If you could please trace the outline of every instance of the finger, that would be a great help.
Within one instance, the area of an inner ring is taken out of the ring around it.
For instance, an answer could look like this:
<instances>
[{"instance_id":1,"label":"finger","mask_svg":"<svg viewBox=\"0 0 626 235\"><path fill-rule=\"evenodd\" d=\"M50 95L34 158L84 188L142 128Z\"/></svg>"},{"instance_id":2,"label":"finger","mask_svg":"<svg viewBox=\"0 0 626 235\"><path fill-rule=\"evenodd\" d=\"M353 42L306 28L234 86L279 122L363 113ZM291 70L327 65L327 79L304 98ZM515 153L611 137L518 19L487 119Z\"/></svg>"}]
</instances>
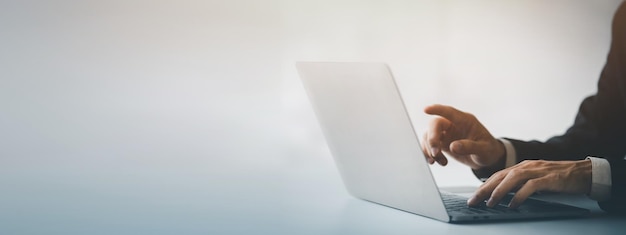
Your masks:
<instances>
[{"instance_id":1,"label":"finger","mask_svg":"<svg viewBox=\"0 0 626 235\"><path fill-rule=\"evenodd\" d=\"M451 126L451 122L441 117L437 117L432 120L429 125L426 142L430 145L431 155L432 157L436 157L441 153L444 142L444 132Z\"/></svg>"},{"instance_id":2,"label":"finger","mask_svg":"<svg viewBox=\"0 0 626 235\"><path fill-rule=\"evenodd\" d=\"M422 151L428 162L428 163L432 165L436 162L442 166L446 166L448 164L448 160L446 156L441 152L437 153L436 155L432 156L432 153L431 146L427 144L424 143L426 142L421 142L421 145ZM424 139L426 139L428 135L424 133Z\"/></svg>"},{"instance_id":3,"label":"finger","mask_svg":"<svg viewBox=\"0 0 626 235\"><path fill-rule=\"evenodd\" d=\"M472 154L484 156L489 154L489 150L493 149L489 142L485 141L475 141L467 139L463 139L455 141L450 144L450 151L455 154L462 155L470 155Z\"/></svg>"},{"instance_id":4,"label":"finger","mask_svg":"<svg viewBox=\"0 0 626 235\"><path fill-rule=\"evenodd\" d=\"M498 204L507 194L520 185L535 177L534 171L530 170L526 170L518 168L516 168L508 171L506 175L502 181L494 188L489 199L486 203L488 207L492 207Z\"/></svg>"},{"instance_id":5,"label":"finger","mask_svg":"<svg viewBox=\"0 0 626 235\"><path fill-rule=\"evenodd\" d=\"M440 153L434 157L435 161L438 163L442 166L446 166L448 162L447 158L441 153Z\"/></svg>"},{"instance_id":6,"label":"finger","mask_svg":"<svg viewBox=\"0 0 626 235\"><path fill-rule=\"evenodd\" d=\"M423 141L421 141L421 147L423 154L427 160L429 164L433 165L432 164L436 161L435 160L431 155L430 145L426 143L426 141L428 138L428 133L424 133Z\"/></svg>"},{"instance_id":7,"label":"finger","mask_svg":"<svg viewBox=\"0 0 626 235\"><path fill-rule=\"evenodd\" d=\"M427 106L424 110L424 112L428 114L441 116L453 122L457 122L461 120L464 114L464 112L458 110L450 106L442 105L438 104L434 104L434 105Z\"/></svg>"},{"instance_id":8,"label":"finger","mask_svg":"<svg viewBox=\"0 0 626 235\"><path fill-rule=\"evenodd\" d=\"M471 155L466 155L450 154L449 157L451 157L460 163L464 164L464 165L468 166L473 169L476 169L480 168L480 165L475 164L472 158L471 159Z\"/></svg>"},{"instance_id":9,"label":"finger","mask_svg":"<svg viewBox=\"0 0 626 235\"><path fill-rule=\"evenodd\" d=\"M550 184L549 180L544 177L542 178L537 178L529 180L517 191L509 204L509 208L516 208L520 206L530 195L537 191L543 190L548 188Z\"/></svg>"},{"instance_id":10,"label":"finger","mask_svg":"<svg viewBox=\"0 0 626 235\"><path fill-rule=\"evenodd\" d=\"M505 170L498 172L493 175L482 185L478 188L474 194L468 201L468 205L471 206L475 206L479 204L485 200L486 199L490 197L492 192L503 179L506 174L506 168Z\"/></svg>"}]
</instances>

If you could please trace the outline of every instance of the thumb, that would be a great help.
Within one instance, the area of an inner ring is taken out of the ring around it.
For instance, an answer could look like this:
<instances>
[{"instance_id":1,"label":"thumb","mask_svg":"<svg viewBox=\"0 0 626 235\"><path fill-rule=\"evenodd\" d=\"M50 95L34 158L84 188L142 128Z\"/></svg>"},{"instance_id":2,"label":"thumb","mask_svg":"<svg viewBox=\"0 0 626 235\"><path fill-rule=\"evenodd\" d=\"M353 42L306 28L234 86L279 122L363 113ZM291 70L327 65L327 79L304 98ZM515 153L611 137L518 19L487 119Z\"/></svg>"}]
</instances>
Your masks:
<instances>
[{"instance_id":1,"label":"thumb","mask_svg":"<svg viewBox=\"0 0 626 235\"><path fill-rule=\"evenodd\" d=\"M450 151L455 154L464 155L469 155L473 154L475 155L482 156L487 155L491 148L491 147L487 141L476 141L465 139L455 141L450 144Z\"/></svg>"}]
</instances>

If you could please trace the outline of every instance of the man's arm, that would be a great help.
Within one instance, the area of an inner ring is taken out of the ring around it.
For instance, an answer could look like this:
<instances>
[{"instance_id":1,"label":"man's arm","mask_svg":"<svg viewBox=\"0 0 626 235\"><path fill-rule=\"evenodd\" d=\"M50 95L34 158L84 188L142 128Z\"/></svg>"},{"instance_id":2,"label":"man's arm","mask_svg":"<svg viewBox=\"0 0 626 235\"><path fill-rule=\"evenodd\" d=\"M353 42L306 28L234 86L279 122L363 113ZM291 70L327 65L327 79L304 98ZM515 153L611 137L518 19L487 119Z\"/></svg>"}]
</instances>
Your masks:
<instances>
[{"instance_id":1,"label":"man's arm","mask_svg":"<svg viewBox=\"0 0 626 235\"><path fill-rule=\"evenodd\" d=\"M583 159L587 156L596 156L608 159L610 166L611 182L610 199L599 203L604 210L614 212L626 212L626 203L623 199L626 195L626 162L623 158L626 154L626 3L622 3L615 15L612 27L612 41L610 51L599 81L597 94L586 98L581 105L573 126L569 128L565 134L554 137L545 142L533 141L524 141L508 139L515 149L517 156L516 162L531 159L558 160L576 160Z\"/></svg>"}]
</instances>

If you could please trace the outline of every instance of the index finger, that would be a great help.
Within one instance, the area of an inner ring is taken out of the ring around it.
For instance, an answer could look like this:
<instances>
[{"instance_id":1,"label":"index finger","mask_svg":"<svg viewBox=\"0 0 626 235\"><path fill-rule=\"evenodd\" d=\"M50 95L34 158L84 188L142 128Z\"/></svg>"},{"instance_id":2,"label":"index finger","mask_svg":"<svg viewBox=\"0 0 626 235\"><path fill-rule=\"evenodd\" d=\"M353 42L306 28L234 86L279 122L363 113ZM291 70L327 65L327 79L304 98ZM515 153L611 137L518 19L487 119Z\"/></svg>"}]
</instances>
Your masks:
<instances>
[{"instance_id":1,"label":"index finger","mask_svg":"<svg viewBox=\"0 0 626 235\"><path fill-rule=\"evenodd\" d=\"M443 144L447 144L444 140L444 132L453 124L448 120L444 118L438 117L431 120L428 128L426 137L429 137L424 140L431 148L433 158L438 154L439 154L443 147Z\"/></svg>"},{"instance_id":2,"label":"index finger","mask_svg":"<svg viewBox=\"0 0 626 235\"><path fill-rule=\"evenodd\" d=\"M490 197L493 191L500 183L504 178L506 175L506 170L507 172L506 168L505 170L498 172L494 174L482 185L478 188L474 194L468 201L468 205L471 206L475 206L482 202L486 199Z\"/></svg>"},{"instance_id":3,"label":"index finger","mask_svg":"<svg viewBox=\"0 0 626 235\"><path fill-rule=\"evenodd\" d=\"M509 204L509 208L516 208L520 206L527 198L531 196L534 192L543 190L548 189L551 182L544 177L542 178L537 178L529 180L517 191L512 199Z\"/></svg>"},{"instance_id":4,"label":"index finger","mask_svg":"<svg viewBox=\"0 0 626 235\"><path fill-rule=\"evenodd\" d=\"M439 104L435 104L433 105L427 106L424 110L425 113L432 115L438 115L443 117L453 122L457 122L461 120L461 116L465 113L461 111L454 108L453 107Z\"/></svg>"}]
</instances>

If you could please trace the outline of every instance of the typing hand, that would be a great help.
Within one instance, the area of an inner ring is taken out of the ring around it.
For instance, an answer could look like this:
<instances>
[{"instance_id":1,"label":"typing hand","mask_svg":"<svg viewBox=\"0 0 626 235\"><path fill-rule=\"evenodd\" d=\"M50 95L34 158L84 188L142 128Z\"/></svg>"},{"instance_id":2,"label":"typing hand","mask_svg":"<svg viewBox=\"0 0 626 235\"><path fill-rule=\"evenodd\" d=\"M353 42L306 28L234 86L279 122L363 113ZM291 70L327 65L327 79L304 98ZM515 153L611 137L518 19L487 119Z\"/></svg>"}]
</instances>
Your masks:
<instances>
[{"instance_id":1,"label":"typing hand","mask_svg":"<svg viewBox=\"0 0 626 235\"><path fill-rule=\"evenodd\" d=\"M468 206L475 206L487 199L487 206L492 207L498 204L506 194L517 188L519 188L509 204L509 208L516 208L531 195L535 192L540 191L562 192L569 193L589 193L591 186L591 160L571 161L556 161L528 160L495 173L484 183L468 201Z\"/></svg>"}]
</instances>

